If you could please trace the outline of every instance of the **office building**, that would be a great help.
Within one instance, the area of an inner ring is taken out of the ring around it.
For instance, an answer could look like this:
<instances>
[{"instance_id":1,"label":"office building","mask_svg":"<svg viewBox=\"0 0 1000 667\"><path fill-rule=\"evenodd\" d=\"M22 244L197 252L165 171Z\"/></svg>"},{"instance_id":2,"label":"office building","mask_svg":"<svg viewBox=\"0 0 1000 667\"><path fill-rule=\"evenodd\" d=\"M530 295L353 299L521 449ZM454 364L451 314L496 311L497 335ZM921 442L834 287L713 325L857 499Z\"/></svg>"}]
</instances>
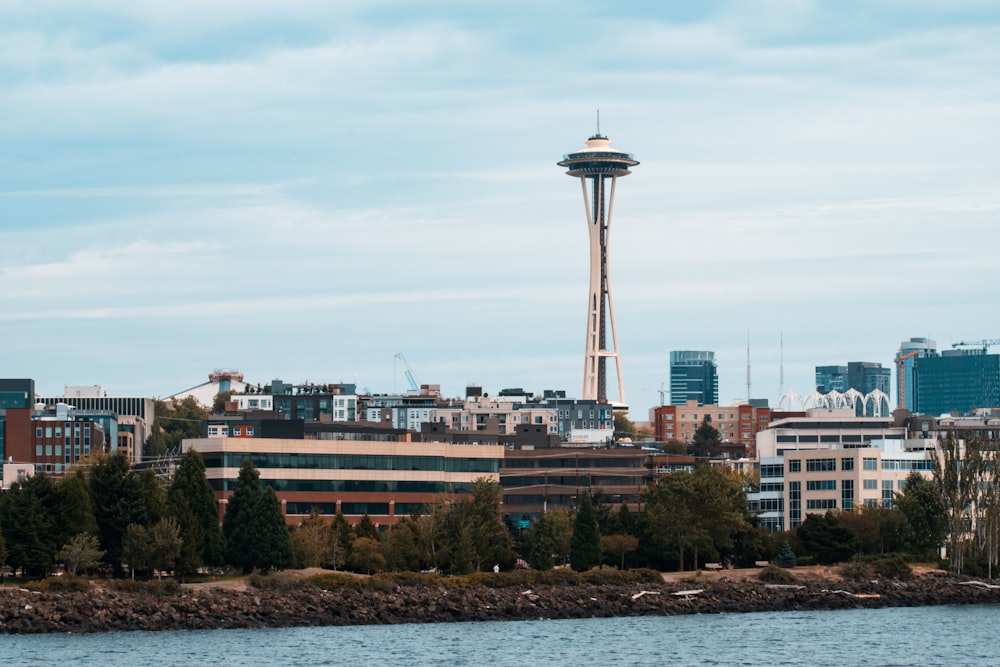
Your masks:
<instances>
[{"instance_id":1,"label":"office building","mask_svg":"<svg viewBox=\"0 0 1000 667\"><path fill-rule=\"evenodd\" d=\"M718 405L718 375L714 352L685 350L670 352L670 404L684 406L690 401L696 401L698 405Z\"/></svg>"},{"instance_id":2,"label":"office building","mask_svg":"<svg viewBox=\"0 0 1000 667\"><path fill-rule=\"evenodd\" d=\"M220 437L183 440L182 451L194 449L200 452L205 462L207 477L224 514L226 504L236 485L240 467L245 459L250 459L259 472L262 485L273 488L281 504L286 523L297 526L315 507L329 520L339 511L353 524L366 515L378 526L389 525L415 511L426 512L431 504L453 494L470 492L474 480L481 478L497 481L504 448L499 446L483 446L412 442L406 434L394 441L374 440L279 439L274 438Z\"/></svg>"}]
</instances>

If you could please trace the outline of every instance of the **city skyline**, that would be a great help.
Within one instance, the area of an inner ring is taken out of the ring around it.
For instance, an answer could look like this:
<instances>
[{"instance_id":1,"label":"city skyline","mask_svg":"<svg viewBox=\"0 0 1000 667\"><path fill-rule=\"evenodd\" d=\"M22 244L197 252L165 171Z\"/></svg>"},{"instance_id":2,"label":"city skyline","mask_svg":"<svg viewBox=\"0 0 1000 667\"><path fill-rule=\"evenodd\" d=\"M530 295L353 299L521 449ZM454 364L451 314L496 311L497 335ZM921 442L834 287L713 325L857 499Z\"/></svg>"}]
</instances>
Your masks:
<instances>
[{"instance_id":1,"label":"city skyline","mask_svg":"<svg viewBox=\"0 0 1000 667\"><path fill-rule=\"evenodd\" d=\"M593 130L594 111L601 109L602 132L643 161L617 204L612 264L622 372L632 417L643 419L667 381L670 350L713 350L719 366L720 403L745 398L748 339L753 395L777 403L782 355L785 391L809 392L816 366L861 359L891 367L901 341L926 335L940 344L1000 336L996 219L1000 204L1000 132L997 128L1000 10L972 2L718 2L647 8L564 2L469 9L432 1L417 8L390 4L142 3L11 5L0 28L3 180L0 190L0 310L6 377L34 377L41 395L60 395L65 385L101 385L114 395L165 396L196 384L215 367L237 367L252 381L362 382L378 392L407 388L394 355L404 353L418 379L458 396L467 384L579 391L580 299L588 268L577 193L551 162Z\"/></svg>"}]
</instances>

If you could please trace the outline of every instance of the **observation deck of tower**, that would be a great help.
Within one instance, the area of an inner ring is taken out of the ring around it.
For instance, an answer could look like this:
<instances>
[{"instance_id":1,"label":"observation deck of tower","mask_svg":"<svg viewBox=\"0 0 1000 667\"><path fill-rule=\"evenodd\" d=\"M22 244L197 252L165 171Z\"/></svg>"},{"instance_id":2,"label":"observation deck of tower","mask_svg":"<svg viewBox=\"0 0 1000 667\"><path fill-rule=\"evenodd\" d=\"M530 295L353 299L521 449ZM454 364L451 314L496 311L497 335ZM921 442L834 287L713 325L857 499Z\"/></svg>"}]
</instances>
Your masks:
<instances>
[{"instance_id":1,"label":"observation deck of tower","mask_svg":"<svg viewBox=\"0 0 1000 667\"><path fill-rule=\"evenodd\" d=\"M609 237L617 178L631 174L629 168L639 164L632 155L613 149L610 140L601 134L598 123L597 132L587 140L585 150L565 155L558 165L567 168L566 174L580 179L590 239L590 274L587 313L587 330L582 399L607 402L607 372L606 363L609 358L614 359L620 403L625 404L624 390L608 268ZM608 329L610 329L611 347L608 346ZM610 193L607 187L610 180Z\"/></svg>"}]
</instances>

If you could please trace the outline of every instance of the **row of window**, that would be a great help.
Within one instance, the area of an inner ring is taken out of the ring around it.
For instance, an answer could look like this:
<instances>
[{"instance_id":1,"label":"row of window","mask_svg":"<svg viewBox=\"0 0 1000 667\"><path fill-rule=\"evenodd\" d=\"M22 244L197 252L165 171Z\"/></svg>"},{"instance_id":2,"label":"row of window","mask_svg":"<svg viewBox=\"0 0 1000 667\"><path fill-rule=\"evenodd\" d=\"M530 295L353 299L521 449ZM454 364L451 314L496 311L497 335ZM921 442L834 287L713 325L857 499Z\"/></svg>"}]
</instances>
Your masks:
<instances>
[{"instance_id":1,"label":"row of window","mask_svg":"<svg viewBox=\"0 0 1000 667\"><path fill-rule=\"evenodd\" d=\"M436 456L401 456L366 454L253 453L225 452L221 453L209 453L204 455L206 468L216 468L220 467L237 468L248 458L258 469L268 468L355 470L416 471L497 473L499 469L499 459L455 458Z\"/></svg>"},{"instance_id":2,"label":"row of window","mask_svg":"<svg viewBox=\"0 0 1000 667\"><path fill-rule=\"evenodd\" d=\"M340 512L347 516L361 516L366 514L370 516L389 516L390 503L362 503L342 502ZM300 502L287 502L285 508L286 515L309 515L315 507L321 515L335 515L337 510L335 502L320 502L316 503ZM395 503L393 516L409 516L415 511L422 515L427 513L426 503Z\"/></svg>"},{"instance_id":3,"label":"row of window","mask_svg":"<svg viewBox=\"0 0 1000 667\"><path fill-rule=\"evenodd\" d=\"M471 483L460 482L406 481L350 480L309 480L261 479L261 484L272 488L277 492L356 493L412 493L435 494L467 493L471 491ZM238 481L234 479L210 479L210 484L215 491L233 491Z\"/></svg>"}]
</instances>

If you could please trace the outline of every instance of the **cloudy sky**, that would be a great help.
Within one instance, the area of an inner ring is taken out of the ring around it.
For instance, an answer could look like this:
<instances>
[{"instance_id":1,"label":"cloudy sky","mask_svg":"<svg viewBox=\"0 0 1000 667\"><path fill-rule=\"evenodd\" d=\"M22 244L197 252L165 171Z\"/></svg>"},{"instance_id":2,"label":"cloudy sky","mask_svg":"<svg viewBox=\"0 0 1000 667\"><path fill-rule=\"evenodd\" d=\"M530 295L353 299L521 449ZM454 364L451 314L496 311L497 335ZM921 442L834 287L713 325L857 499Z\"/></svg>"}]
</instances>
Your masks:
<instances>
[{"instance_id":1,"label":"cloudy sky","mask_svg":"<svg viewBox=\"0 0 1000 667\"><path fill-rule=\"evenodd\" d=\"M722 403L745 397L748 336L754 397L779 398L782 336L785 391L809 392L815 365L862 360L890 364L900 341L919 335L950 343L1000 336L1000 9L987 0L780 0L620 3L576 1L483 3L346 1L258 2L0 0L0 377L35 377L41 394L61 394L65 385L103 385L111 394L165 396L199 383L216 367L237 367L252 381L362 382L378 393L407 388L395 353L404 353L418 380L457 397L470 382L493 392L508 386L581 392L588 269L587 237L579 186L554 164L593 134L598 107L603 133L642 162L618 187L611 246L611 274L627 399L637 420L658 403L671 349L715 350Z\"/></svg>"}]
</instances>

